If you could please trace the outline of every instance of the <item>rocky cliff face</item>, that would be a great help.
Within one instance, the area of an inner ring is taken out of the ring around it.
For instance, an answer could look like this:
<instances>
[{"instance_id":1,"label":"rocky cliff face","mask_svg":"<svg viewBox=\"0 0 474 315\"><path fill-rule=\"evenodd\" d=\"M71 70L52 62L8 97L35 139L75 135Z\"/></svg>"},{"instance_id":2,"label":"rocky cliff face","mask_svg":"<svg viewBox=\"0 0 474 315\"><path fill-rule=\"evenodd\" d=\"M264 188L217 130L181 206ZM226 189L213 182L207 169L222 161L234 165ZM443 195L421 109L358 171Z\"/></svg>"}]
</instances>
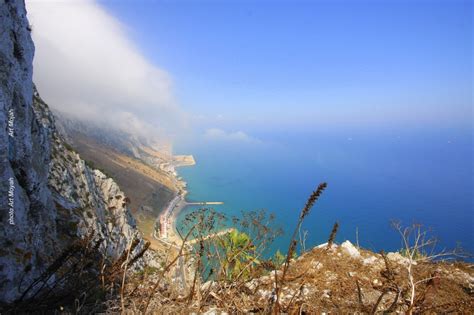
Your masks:
<instances>
[{"instance_id":1,"label":"rocky cliff face","mask_svg":"<svg viewBox=\"0 0 474 315\"><path fill-rule=\"evenodd\" d=\"M95 237L103 239L100 250L104 256L112 259L120 255L137 232L134 221L127 206L128 200L114 181L99 171L89 168L76 152L72 151L56 130L53 116L34 88L32 80L32 63L34 47L23 1L1 1L0 6L0 199L0 301L9 302L19 297L26 287L40 275L73 239L83 237L93 231ZM140 250L143 242L138 234L141 245L136 250Z\"/></svg>"},{"instance_id":2,"label":"rocky cliff face","mask_svg":"<svg viewBox=\"0 0 474 315\"><path fill-rule=\"evenodd\" d=\"M34 111L37 117L41 119L44 127L48 129L51 135L51 154L48 183L57 211L57 221L62 222L58 228L59 236L76 236L83 237L92 232L98 237L104 239L102 246L104 254L111 258L116 258L125 250L131 239L137 232L135 222L128 208L128 199L115 182L98 170L94 170L87 166L85 162L62 138L55 128L52 114L35 90L33 102Z\"/></svg>"}]
</instances>

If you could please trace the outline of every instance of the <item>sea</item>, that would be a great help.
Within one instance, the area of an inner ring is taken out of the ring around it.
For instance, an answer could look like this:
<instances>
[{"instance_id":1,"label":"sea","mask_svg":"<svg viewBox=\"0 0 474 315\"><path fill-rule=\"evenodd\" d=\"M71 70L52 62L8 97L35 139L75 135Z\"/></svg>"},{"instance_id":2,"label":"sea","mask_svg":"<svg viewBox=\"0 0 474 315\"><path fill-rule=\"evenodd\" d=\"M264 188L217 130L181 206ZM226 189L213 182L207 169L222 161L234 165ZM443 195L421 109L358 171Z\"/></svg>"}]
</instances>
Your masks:
<instances>
[{"instance_id":1,"label":"sea","mask_svg":"<svg viewBox=\"0 0 474 315\"><path fill-rule=\"evenodd\" d=\"M274 225L283 229L284 234L276 240L269 250L268 256L278 250L286 252L300 212L311 192L322 182L327 182L327 188L303 223L302 231L307 231L306 248L326 242L335 221L339 224L336 242L347 240L374 251L395 251L402 248L401 237L392 226L392 222L397 221L406 226L413 224L422 224L429 234L438 239L437 250L450 249L460 245L467 251L473 252L474 211L473 130L439 129L434 128L430 130L340 131L308 130L272 132L261 132L251 137L198 137L176 144L175 153L192 154L197 162L195 166L178 168L178 172L188 184L188 201L221 201L225 204L212 207L228 216L241 216L241 212L264 209L276 217ZM202 206L188 206L178 216L178 228L186 214Z\"/></svg>"}]
</instances>

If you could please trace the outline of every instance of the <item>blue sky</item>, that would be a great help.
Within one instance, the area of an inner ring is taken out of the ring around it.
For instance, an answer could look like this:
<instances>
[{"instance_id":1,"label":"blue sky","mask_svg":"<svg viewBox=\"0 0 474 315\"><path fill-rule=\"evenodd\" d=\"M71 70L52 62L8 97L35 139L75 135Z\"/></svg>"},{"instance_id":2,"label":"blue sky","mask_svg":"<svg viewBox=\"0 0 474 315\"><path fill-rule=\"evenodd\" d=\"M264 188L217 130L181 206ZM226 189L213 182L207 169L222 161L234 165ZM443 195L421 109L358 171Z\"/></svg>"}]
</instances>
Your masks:
<instances>
[{"instance_id":1,"label":"blue sky","mask_svg":"<svg viewBox=\"0 0 474 315\"><path fill-rule=\"evenodd\" d=\"M318 1L299 2L278 1L99 1L105 10L120 21L131 39L152 63L166 70L172 78L174 92L181 107L192 115L194 119L212 127L230 126L235 130L258 127L281 128L310 125L369 127L373 126L471 128L473 118L472 109L472 3L465 1Z\"/></svg>"}]
</instances>

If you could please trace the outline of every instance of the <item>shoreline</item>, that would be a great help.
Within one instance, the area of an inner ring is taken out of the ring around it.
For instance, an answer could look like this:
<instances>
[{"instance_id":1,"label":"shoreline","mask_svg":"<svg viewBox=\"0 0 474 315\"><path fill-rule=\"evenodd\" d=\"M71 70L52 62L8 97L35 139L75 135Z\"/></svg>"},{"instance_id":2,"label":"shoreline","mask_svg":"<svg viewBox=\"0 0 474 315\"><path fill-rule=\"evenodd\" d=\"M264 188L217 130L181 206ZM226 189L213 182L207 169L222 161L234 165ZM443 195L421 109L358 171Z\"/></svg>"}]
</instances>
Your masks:
<instances>
[{"instance_id":1,"label":"shoreline","mask_svg":"<svg viewBox=\"0 0 474 315\"><path fill-rule=\"evenodd\" d=\"M193 205L220 205L224 202L216 201L205 201L191 202L185 199L188 193L186 189L188 183L177 173L176 168L186 166L193 166L196 164L193 155L182 155L173 157L173 169L171 174L173 178L173 181L178 190L176 195L168 204L164 213L168 211L168 221L169 227L167 230L167 235L166 239L171 243L179 246L183 240L182 236L178 232L177 226L179 214L188 206ZM179 200L175 201L176 197ZM160 215L160 217L163 213L163 211Z\"/></svg>"},{"instance_id":2,"label":"shoreline","mask_svg":"<svg viewBox=\"0 0 474 315\"><path fill-rule=\"evenodd\" d=\"M172 176L178 191L175 197L180 199L174 205L173 209L170 209L170 215L168 219L169 225L168 233L167 238L171 243L179 244L182 242L182 238L178 232L177 227L177 222L179 213L188 205L186 198L188 191L186 190L187 182L177 173L176 169L179 167L194 166L196 163L192 155L178 155L172 157L172 165L173 167ZM169 206L173 203L174 198L167 206L167 211Z\"/></svg>"},{"instance_id":3,"label":"shoreline","mask_svg":"<svg viewBox=\"0 0 474 315\"><path fill-rule=\"evenodd\" d=\"M172 211L170 218L169 217L170 228L168 232L168 240L169 240L174 243L180 243L182 242L182 238L178 232L177 227L177 221L179 213L185 208L188 204L185 198L187 191L184 191L184 193L180 198L180 199Z\"/></svg>"}]
</instances>

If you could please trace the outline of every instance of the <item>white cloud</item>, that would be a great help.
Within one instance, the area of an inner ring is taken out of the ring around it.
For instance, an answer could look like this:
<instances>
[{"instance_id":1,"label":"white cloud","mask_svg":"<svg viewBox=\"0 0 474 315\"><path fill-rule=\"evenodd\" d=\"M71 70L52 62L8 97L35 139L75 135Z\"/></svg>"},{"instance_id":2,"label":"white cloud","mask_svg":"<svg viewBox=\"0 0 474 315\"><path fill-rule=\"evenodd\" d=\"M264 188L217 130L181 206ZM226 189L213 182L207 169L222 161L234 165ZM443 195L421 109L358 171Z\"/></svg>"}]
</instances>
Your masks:
<instances>
[{"instance_id":1,"label":"white cloud","mask_svg":"<svg viewBox=\"0 0 474 315\"><path fill-rule=\"evenodd\" d=\"M36 48L34 63L34 80L42 96L51 107L79 118L111 125L141 136L160 136L172 134L184 126L186 116L178 106L172 92L172 81L169 74L146 60L137 48L127 37L125 27L93 0L76 1L31 1L27 1L28 16L33 28L33 37Z\"/></svg>"},{"instance_id":2,"label":"white cloud","mask_svg":"<svg viewBox=\"0 0 474 315\"><path fill-rule=\"evenodd\" d=\"M257 143L261 141L248 135L244 132L243 131L227 132L221 129L217 128L212 128L207 130L206 129L204 136L209 139L220 140L233 141L237 141L252 142Z\"/></svg>"}]
</instances>

